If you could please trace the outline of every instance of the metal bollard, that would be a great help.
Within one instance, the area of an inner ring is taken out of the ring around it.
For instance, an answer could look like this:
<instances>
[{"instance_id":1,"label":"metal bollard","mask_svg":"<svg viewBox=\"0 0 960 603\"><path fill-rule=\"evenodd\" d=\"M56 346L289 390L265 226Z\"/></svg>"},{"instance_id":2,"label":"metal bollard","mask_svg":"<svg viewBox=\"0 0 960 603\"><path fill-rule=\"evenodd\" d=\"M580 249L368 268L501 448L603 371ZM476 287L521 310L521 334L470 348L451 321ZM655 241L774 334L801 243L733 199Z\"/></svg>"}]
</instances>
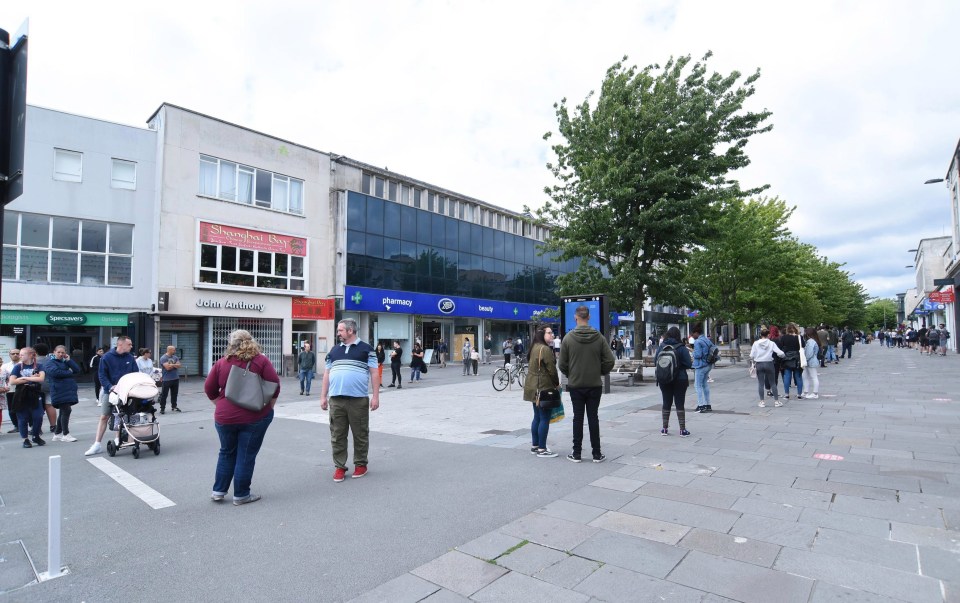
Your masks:
<instances>
[{"instance_id":1,"label":"metal bollard","mask_svg":"<svg viewBox=\"0 0 960 603\"><path fill-rule=\"evenodd\" d=\"M57 455L49 457L48 498L48 561L47 572L39 573L40 582L59 577L65 574L61 565L61 456Z\"/></svg>"}]
</instances>

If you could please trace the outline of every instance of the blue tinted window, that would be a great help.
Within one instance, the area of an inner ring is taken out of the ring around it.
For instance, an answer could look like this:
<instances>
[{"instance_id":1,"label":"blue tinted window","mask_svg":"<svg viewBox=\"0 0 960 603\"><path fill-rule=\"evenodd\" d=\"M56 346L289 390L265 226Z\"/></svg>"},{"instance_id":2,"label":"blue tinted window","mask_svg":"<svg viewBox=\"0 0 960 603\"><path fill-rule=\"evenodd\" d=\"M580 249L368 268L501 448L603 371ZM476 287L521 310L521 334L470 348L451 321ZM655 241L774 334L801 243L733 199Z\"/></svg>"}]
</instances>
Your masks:
<instances>
[{"instance_id":1,"label":"blue tinted window","mask_svg":"<svg viewBox=\"0 0 960 603\"><path fill-rule=\"evenodd\" d=\"M505 261L512 262L516 261L515 249L514 247L515 237L507 233L504 237L504 248L503 257Z\"/></svg>"},{"instance_id":2,"label":"blue tinted window","mask_svg":"<svg viewBox=\"0 0 960 603\"><path fill-rule=\"evenodd\" d=\"M413 208L405 206L401 206L401 239L415 242L417 238L417 210Z\"/></svg>"},{"instance_id":3,"label":"blue tinted window","mask_svg":"<svg viewBox=\"0 0 960 603\"><path fill-rule=\"evenodd\" d=\"M366 254L365 243L365 235L359 232L350 230L347 237L347 252L362 255Z\"/></svg>"},{"instance_id":4,"label":"blue tinted window","mask_svg":"<svg viewBox=\"0 0 960 603\"><path fill-rule=\"evenodd\" d=\"M390 260L394 261L399 260L401 247L399 239L388 238L384 238L383 243L383 256L386 260Z\"/></svg>"},{"instance_id":5,"label":"blue tinted window","mask_svg":"<svg viewBox=\"0 0 960 603\"><path fill-rule=\"evenodd\" d=\"M401 259L411 265L417 258L417 247L415 242L404 240L401 243Z\"/></svg>"},{"instance_id":6,"label":"blue tinted window","mask_svg":"<svg viewBox=\"0 0 960 603\"><path fill-rule=\"evenodd\" d=\"M363 230L366 217L366 198L351 191L348 195L348 211L347 222L348 228Z\"/></svg>"},{"instance_id":7,"label":"blue tinted window","mask_svg":"<svg viewBox=\"0 0 960 603\"><path fill-rule=\"evenodd\" d=\"M472 250L471 245L471 235L470 224L466 222L460 222L459 226L458 241L458 246L459 250L468 252Z\"/></svg>"},{"instance_id":8,"label":"blue tinted window","mask_svg":"<svg viewBox=\"0 0 960 603\"><path fill-rule=\"evenodd\" d=\"M401 212L402 206L396 203L384 203L384 235L389 237L400 238L401 234Z\"/></svg>"},{"instance_id":9,"label":"blue tinted window","mask_svg":"<svg viewBox=\"0 0 960 603\"><path fill-rule=\"evenodd\" d=\"M372 258L378 259L378 260L383 258L383 237L378 235L368 234L366 237L366 255Z\"/></svg>"},{"instance_id":10,"label":"blue tinted window","mask_svg":"<svg viewBox=\"0 0 960 603\"><path fill-rule=\"evenodd\" d=\"M383 234L383 201L379 199L368 197L366 205L366 230L368 233Z\"/></svg>"},{"instance_id":11,"label":"blue tinted window","mask_svg":"<svg viewBox=\"0 0 960 603\"><path fill-rule=\"evenodd\" d=\"M457 221L452 218L444 218L445 226L445 235L444 246L448 249L458 250L458 228Z\"/></svg>"},{"instance_id":12,"label":"blue tinted window","mask_svg":"<svg viewBox=\"0 0 960 603\"><path fill-rule=\"evenodd\" d=\"M444 217L438 214L433 214L431 217L431 243L436 247L446 247L445 242L445 230Z\"/></svg>"},{"instance_id":13,"label":"blue tinted window","mask_svg":"<svg viewBox=\"0 0 960 603\"><path fill-rule=\"evenodd\" d=\"M429 244L431 241L431 213L424 211L417 211L417 242L421 244Z\"/></svg>"},{"instance_id":14,"label":"blue tinted window","mask_svg":"<svg viewBox=\"0 0 960 603\"><path fill-rule=\"evenodd\" d=\"M470 224L471 236L471 250L475 253L480 254L484 253L483 247L482 226L475 224Z\"/></svg>"},{"instance_id":15,"label":"blue tinted window","mask_svg":"<svg viewBox=\"0 0 960 603\"><path fill-rule=\"evenodd\" d=\"M483 259L483 269L487 274L488 278L494 271L495 261L492 257L486 256Z\"/></svg>"},{"instance_id":16,"label":"blue tinted window","mask_svg":"<svg viewBox=\"0 0 960 603\"><path fill-rule=\"evenodd\" d=\"M482 227L482 232L483 242L482 253L486 255L492 255L493 251L494 243L494 233L493 229L489 228Z\"/></svg>"},{"instance_id":17,"label":"blue tinted window","mask_svg":"<svg viewBox=\"0 0 960 603\"><path fill-rule=\"evenodd\" d=\"M496 259L500 260L504 260L504 240L505 234L501 231L494 231L494 238L493 255Z\"/></svg>"}]
</instances>

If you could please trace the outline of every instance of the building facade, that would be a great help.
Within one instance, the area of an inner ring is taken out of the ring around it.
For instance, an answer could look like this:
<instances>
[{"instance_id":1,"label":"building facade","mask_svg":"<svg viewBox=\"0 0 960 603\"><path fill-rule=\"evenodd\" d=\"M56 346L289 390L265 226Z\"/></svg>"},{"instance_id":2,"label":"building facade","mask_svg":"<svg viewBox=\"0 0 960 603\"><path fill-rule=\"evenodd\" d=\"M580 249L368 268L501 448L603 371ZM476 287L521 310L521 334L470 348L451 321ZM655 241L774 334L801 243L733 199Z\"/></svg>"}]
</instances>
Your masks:
<instances>
[{"instance_id":1,"label":"building facade","mask_svg":"<svg viewBox=\"0 0 960 603\"><path fill-rule=\"evenodd\" d=\"M153 347L148 325L155 298L151 293L158 266L154 260L158 219L155 204L156 132L29 105L25 139L24 194L5 208L3 218L3 305L0 314L0 351L6 359L6 349L43 342L51 346L64 345L85 368L98 345L112 345L120 334L130 334L140 346Z\"/></svg>"},{"instance_id":2,"label":"building facade","mask_svg":"<svg viewBox=\"0 0 960 603\"><path fill-rule=\"evenodd\" d=\"M149 118L149 127L156 132L158 232L157 248L158 268L154 296L158 302L155 328L160 346L173 345L182 351L188 372L204 372L224 351L230 331L240 328L250 331L281 374L294 372L294 359L303 342L311 342L321 358L332 343L334 285L332 215L330 203L330 159L328 154L165 103Z\"/></svg>"}]
</instances>

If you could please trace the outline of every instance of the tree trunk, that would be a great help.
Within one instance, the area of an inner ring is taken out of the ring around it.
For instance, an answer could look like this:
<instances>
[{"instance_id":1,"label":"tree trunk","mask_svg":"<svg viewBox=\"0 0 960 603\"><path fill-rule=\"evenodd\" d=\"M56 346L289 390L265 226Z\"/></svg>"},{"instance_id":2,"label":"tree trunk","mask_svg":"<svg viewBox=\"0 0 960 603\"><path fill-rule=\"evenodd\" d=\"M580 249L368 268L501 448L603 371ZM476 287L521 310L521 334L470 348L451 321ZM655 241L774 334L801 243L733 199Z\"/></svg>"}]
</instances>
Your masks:
<instances>
[{"instance_id":1,"label":"tree trunk","mask_svg":"<svg viewBox=\"0 0 960 603\"><path fill-rule=\"evenodd\" d=\"M640 360L647 345L647 338L643 311L643 307L645 299L634 300L634 306L633 310L634 316L634 348L633 352L635 360Z\"/></svg>"}]
</instances>

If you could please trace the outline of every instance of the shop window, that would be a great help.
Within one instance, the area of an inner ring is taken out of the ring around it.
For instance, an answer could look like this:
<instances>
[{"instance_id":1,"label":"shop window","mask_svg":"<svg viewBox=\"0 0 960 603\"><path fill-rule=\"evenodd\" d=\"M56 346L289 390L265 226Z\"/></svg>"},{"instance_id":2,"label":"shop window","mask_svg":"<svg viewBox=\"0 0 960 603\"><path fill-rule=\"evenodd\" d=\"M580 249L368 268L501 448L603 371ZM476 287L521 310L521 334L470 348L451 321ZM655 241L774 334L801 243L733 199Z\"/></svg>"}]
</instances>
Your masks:
<instances>
[{"instance_id":1,"label":"shop window","mask_svg":"<svg viewBox=\"0 0 960 603\"><path fill-rule=\"evenodd\" d=\"M197 278L198 284L223 285L264 289L300 291L306 290L305 267L304 257L272 252L250 250L224 245L202 243L199 250L200 262Z\"/></svg>"},{"instance_id":2,"label":"shop window","mask_svg":"<svg viewBox=\"0 0 960 603\"><path fill-rule=\"evenodd\" d=\"M199 194L220 199L299 215L303 215L303 181L295 178L205 155L199 155Z\"/></svg>"}]
</instances>

